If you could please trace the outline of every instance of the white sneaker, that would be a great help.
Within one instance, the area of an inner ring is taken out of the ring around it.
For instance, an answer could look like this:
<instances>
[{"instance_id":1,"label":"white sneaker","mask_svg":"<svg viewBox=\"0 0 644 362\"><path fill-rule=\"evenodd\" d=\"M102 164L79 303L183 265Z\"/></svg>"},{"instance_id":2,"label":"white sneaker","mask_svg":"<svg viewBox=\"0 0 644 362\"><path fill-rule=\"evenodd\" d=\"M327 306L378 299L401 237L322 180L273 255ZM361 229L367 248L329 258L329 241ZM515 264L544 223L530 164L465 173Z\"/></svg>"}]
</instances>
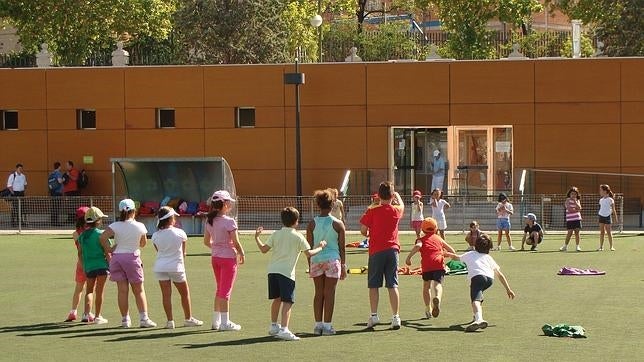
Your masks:
<instances>
[{"instance_id":1,"label":"white sneaker","mask_svg":"<svg viewBox=\"0 0 644 362\"><path fill-rule=\"evenodd\" d=\"M107 324L108 322L108 320L100 315L94 318L94 324Z\"/></svg>"},{"instance_id":2,"label":"white sneaker","mask_svg":"<svg viewBox=\"0 0 644 362\"><path fill-rule=\"evenodd\" d=\"M367 328L372 328L380 323L379 318L377 315L372 315L369 319L367 324Z\"/></svg>"},{"instance_id":3,"label":"white sneaker","mask_svg":"<svg viewBox=\"0 0 644 362\"><path fill-rule=\"evenodd\" d=\"M498 247L491 249L494 251L500 251L501 249L501 247L500 246L496 246Z\"/></svg>"},{"instance_id":4,"label":"white sneaker","mask_svg":"<svg viewBox=\"0 0 644 362\"><path fill-rule=\"evenodd\" d=\"M478 321L475 321L467 326L465 329L466 332L473 332L479 329L484 329L488 327L488 323L486 321L482 320Z\"/></svg>"},{"instance_id":5,"label":"white sneaker","mask_svg":"<svg viewBox=\"0 0 644 362\"><path fill-rule=\"evenodd\" d=\"M175 329L175 322L173 321L167 321L165 328L168 329Z\"/></svg>"},{"instance_id":6,"label":"white sneaker","mask_svg":"<svg viewBox=\"0 0 644 362\"><path fill-rule=\"evenodd\" d=\"M517 249L513 246L509 246L509 250L514 251Z\"/></svg>"},{"instance_id":7,"label":"white sneaker","mask_svg":"<svg viewBox=\"0 0 644 362\"><path fill-rule=\"evenodd\" d=\"M321 325L315 324L313 332L314 335L318 336L323 334L323 325Z\"/></svg>"},{"instance_id":8,"label":"white sneaker","mask_svg":"<svg viewBox=\"0 0 644 362\"><path fill-rule=\"evenodd\" d=\"M295 341L300 340L300 337L298 337L294 334L288 329L286 328L282 328L279 333L275 335L276 338L288 341Z\"/></svg>"},{"instance_id":9,"label":"white sneaker","mask_svg":"<svg viewBox=\"0 0 644 362\"><path fill-rule=\"evenodd\" d=\"M401 327L401 320L399 316L393 316L391 324L391 329L396 330L400 329Z\"/></svg>"},{"instance_id":10,"label":"white sneaker","mask_svg":"<svg viewBox=\"0 0 644 362\"><path fill-rule=\"evenodd\" d=\"M269 328L268 334L271 336L275 336L280 332L281 328L282 327L278 324L271 324L271 325Z\"/></svg>"},{"instance_id":11,"label":"white sneaker","mask_svg":"<svg viewBox=\"0 0 644 362\"><path fill-rule=\"evenodd\" d=\"M431 319L432 315L431 316L431 312L430 310L426 310L425 313L425 318L427 319Z\"/></svg>"},{"instance_id":12,"label":"white sneaker","mask_svg":"<svg viewBox=\"0 0 644 362\"><path fill-rule=\"evenodd\" d=\"M204 322L193 317L190 317L190 318L184 321L184 327L193 327L202 326Z\"/></svg>"},{"instance_id":13,"label":"white sneaker","mask_svg":"<svg viewBox=\"0 0 644 362\"><path fill-rule=\"evenodd\" d=\"M568 246L564 245L563 246L559 248L559 252L560 251L564 252L567 251L567 247Z\"/></svg>"},{"instance_id":14,"label":"white sneaker","mask_svg":"<svg viewBox=\"0 0 644 362\"><path fill-rule=\"evenodd\" d=\"M615 249L616 248L612 247L611 246L610 251L615 251Z\"/></svg>"},{"instance_id":15,"label":"white sneaker","mask_svg":"<svg viewBox=\"0 0 644 362\"><path fill-rule=\"evenodd\" d=\"M583 250L579 247L581 246L576 246L576 250L577 252L581 252Z\"/></svg>"},{"instance_id":16,"label":"white sneaker","mask_svg":"<svg viewBox=\"0 0 644 362\"><path fill-rule=\"evenodd\" d=\"M601 247L596 250L598 251L603 251L604 250L603 247Z\"/></svg>"},{"instance_id":17,"label":"white sneaker","mask_svg":"<svg viewBox=\"0 0 644 362\"><path fill-rule=\"evenodd\" d=\"M149 319L141 320L140 321L140 325L139 323L140 328L153 328L157 326L157 324L150 319L148 318Z\"/></svg>"},{"instance_id":18,"label":"white sneaker","mask_svg":"<svg viewBox=\"0 0 644 362\"><path fill-rule=\"evenodd\" d=\"M242 329L243 328L239 325L231 321L229 321L225 324L223 324L219 326L219 331L238 331Z\"/></svg>"},{"instance_id":19,"label":"white sneaker","mask_svg":"<svg viewBox=\"0 0 644 362\"><path fill-rule=\"evenodd\" d=\"M122 320L121 325L122 328L130 328L131 326L131 320L128 316L126 319Z\"/></svg>"},{"instance_id":20,"label":"white sneaker","mask_svg":"<svg viewBox=\"0 0 644 362\"><path fill-rule=\"evenodd\" d=\"M322 335L328 336L330 335L334 335L336 334L336 330L331 326L328 328L323 328L322 331Z\"/></svg>"}]
</instances>

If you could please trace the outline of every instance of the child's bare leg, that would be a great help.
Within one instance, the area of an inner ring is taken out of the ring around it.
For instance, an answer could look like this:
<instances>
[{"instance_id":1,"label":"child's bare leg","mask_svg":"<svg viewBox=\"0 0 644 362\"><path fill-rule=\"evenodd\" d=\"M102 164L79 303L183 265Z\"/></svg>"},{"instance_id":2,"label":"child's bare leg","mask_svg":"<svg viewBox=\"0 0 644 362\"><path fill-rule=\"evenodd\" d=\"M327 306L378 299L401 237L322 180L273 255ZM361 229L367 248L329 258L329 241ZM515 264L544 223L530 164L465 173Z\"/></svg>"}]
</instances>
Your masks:
<instances>
[{"instance_id":1,"label":"child's bare leg","mask_svg":"<svg viewBox=\"0 0 644 362\"><path fill-rule=\"evenodd\" d=\"M379 288L369 288L369 297L371 314L377 314L378 307L379 301Z\"/></svg>"},{"instance_id":2,"label":"child's bare leg","mask_svg":"<svg viewBox=\"0 0 644 362\"><path fill-rule=\"evenodd\" d=\"M502 230L498 230L497 249L498 247L499 249L502 241L502 235L503 231Z\"/></svg>"},{"instance_id":3,"label":"child's bare leg","mask_svg":"<svg viewBox=\"0 0 644 362\"><path fill-rule=\"evenodd\" d=\"M442 300L442 294L443 292L442 283L435 281L432 280L431 283L431 290L432 288L431 294L435 297L439 299L439 301Z\"/></svg>"},{"instance_id":4,"label":"child's bare leg","mask_svg":"<svg viewBox=\"0 0 644 362\"><path fill-rule=\"evenodd\" d=\"M566 246L567 247L569 243L573 233L573 230L568 230L567 233L565 240L565 242L564 246ZM576 233L577 243L578 246L578 233Z\"/></svg>"},{"instance_id":5,"label":"child's bare leg","mask_svg":"<svg viewBox=\"0 0 644 362\"><path fill-rule=\"evenodd\" d=\"M131 283L132 291L134 295L138 311L141 313L147 312L147 301L145 292L144 287L142 282L138 282L140 283Z\"/></svg>"},{"instance_id":6,"label":"child's bare leg","mask_svg":"<svg viewBox=\"0 0 644 362\"><path fill-rule=\"evenodd\" d=\"M325 301L325 288L326 276L322 275L314 278L314 283L315 291L313 304L314 318L316 322L321 322L323 318L323 312Z\"/></svg>"},{"instance_id":7,"label":"child's bare leg","mask_svg":"<svg viewBox=\"0 0 644 362\"><path fill-rule=\"evenodd\" d=\"M612 229L612 225L610 224L605 224L606 233L608 238L609 246L612 250L613 246L613 240Z\"/></svg>"},{"instance_id":8,"label":"child's bare leg","mask_svg":"<svg viewBox=\"0 0 644 362\"><path fill-rule=\"evenodd\" d=\"M507 242L509 247L512 247L512 242L510 232L510 230L505 230L506 238Z\"/></svg>"},{"instance_id":9,"label":"child's bare leg","mask_svg":"<svg viewBox=\"0 0 644 362\"><path fill-rule=\"evenodd\" d=\"M338 279L334 278L326 278L324 293L324 317L323 321L326 323L331 323L332 321L334 311L335 295Z\"/></svg>"},{"instance_id":10,"label":"child's bare leg","mask_svg":"<svg viewBox=\"0 0 644 362\"><path fill-rule=\"evenodd\" d=\"M172 288L170 280L160 280L159 285L161 290L163 307L168 321L173 321L172 304Z\"/></svg>"},{"instance_id":11,"label":"child's bare leg","mask_svg":"<svg viewBox=\"0 0 644 362\"><path fill-rule=\"evenodd\" d=\"M475 322L477 322L483 320L482 310L482 306L480 301L473 301L472 304L472 308L474 316Z\"/></svg>"},{"instance_id":12,"label":"child's bare leg","mask_svg":"<svg viewBox=\"0 0 644 362\"><path fill-rule=\"evenodd\" d=\"M127 281L117 281L118 297L118 306L122 317L128 316L128 308L129 310L128 301L129 285Z\"/></svg>"},{"instance_id":13,"label":"child's bare leg","mask_svg":"<svg viewBox=\"0 0 644 362\"><path fill-rule=\"evenodd\" d=\"M579 229L575 229L574 231L575 235L575 240L577 247L580 245L580 231Z\"/></svg>"},{"instance_id":14,"label":"child's bare leg","mask_svg":"<svg viewBox=\"0 0 644 362\"><path fill-rule=\"evenodd\" d=\"M70 309L77 310L80 303L81 297L82 299L82 294L85 284L85 282L76 282L75 289L73 293L72 300L72 308Z\"/></svg>"},{"instance_id":15,"label":"child's bare leg","mask_svg":"<svg viewBox=\"0 0 644 362\"><path fill-rule=\"evenodd\" d=\"M422 290L423 299L426 309L426 311L431 312L431 301L430 282L428 281L423 281Z\"/></svg>"},{"instance_id":16,"label":"child's bare leg","mask_svg":"<svg viewBox=\"0 0 644 362\"><path fill-rule=\"evenodd\" d=\"M387 288L388 290L390 302L392 313L394 315L398 315L399 313L399 292L397 287L393 287L395 288Z\"/></svg>"},{"instance_id":17,"label":"child's bare leg","mask_svg":"<svg viewBox=\"0 0 644 362\"><path fill-rule=\"evenodd\" d=\"M96 316L100 316L102 311L102 307L104 294L104 288L107 277L107 275L100 275L96 277L95 296L95 312Z\"/></svg>"},{"instance_id":18,"label":"child's bare leg","mask_svg":"<svg viewBox=\"0 0 644 362\"><path fill-rule=\"evenodd\" d=\"M439 230L439 234L441 237L441 238L445 239L445 235L444 230Z\"/></svg>"},{"instance_id":19,"label":"child's bare leg","mask_svg":"<svg viewBox=\"0 0 644 362\"><path fill-rule=\"evenodd\" d=\"M184 281L186 282L174 283L180 295L181 299L182 306L184 313L185 320L189 320L192 316L191 309L191 301L188 282ZM165 304L164 307L165 309Z\"/></svg>"},{"instance_id":20,"label":"child's bare leg","mask_svg":"<svg viewBox=\"0 0 644 362\"><path fill-rule=\"evenodd\" d=\"M600 232L600 243L599 248L602 249L603 249L604 240L605 228L605 224L601 223L599 224Z\"/></svg>"},{"instance_id":21,"label":"child's bare leg","mask_svg":"<svg viewBox=\"0 0 644 362\"><path fill-rule=\"evenodd\" d=\"M86 287L85 302L86 306L90 307L86 309L83 314L88 315L91 309L92 303L93 305L94 295L94 291L96 283L96 278L88 278L86 283Z\"/></svg>"},{"instance_id":22,"label":"child's bare leg","mask_svg":"<svg viewBox=\"0 0 644 362\"><path fill-rule=\"evenodd\" d=\"M279 298L275 298L277 299L273 299L271 306L271 322L275 324L277 323L278 318L281 305L281 299Z\"/></svg>"},{"instance_id":23,"label":"child's bare leg","mask_svg":"<svg viewBox=\"0 0 644 362\"><path fill-rule=\"evenodd\" d=\"M417 227L415 229L416 237L417 239L421 237L421 229Z\"/></svg>"},{"instance_id":24,"label":"child's bare leg","mask_svg":"<svg viewBox=\"0 0 644 362\"><path fill-rule=\"evenodd\" d=\"M287 329L289 324L291 311L292 305L292 303L283 302L282 305L282 317L281 322L282 322L281 326L286 329Z\"/></svg>"}]
</instances>

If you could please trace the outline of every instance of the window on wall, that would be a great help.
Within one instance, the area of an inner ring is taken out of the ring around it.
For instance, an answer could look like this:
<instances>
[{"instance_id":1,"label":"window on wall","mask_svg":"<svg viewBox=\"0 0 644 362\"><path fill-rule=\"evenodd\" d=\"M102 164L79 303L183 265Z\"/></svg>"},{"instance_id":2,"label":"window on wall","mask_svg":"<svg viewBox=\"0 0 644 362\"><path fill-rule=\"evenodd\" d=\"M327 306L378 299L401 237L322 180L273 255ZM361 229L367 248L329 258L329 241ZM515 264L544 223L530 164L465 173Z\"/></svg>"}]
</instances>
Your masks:
<instances>
[{"instance_id":1,"label":"window on wall","mask_svg":"<svg viewBox=\"0 0 644 362\"><path fill-rule=\"evenodd\" d=\"M3 110L1 111L2 121L2 130L17 130L18 128L18 112L13 110Z\"/></svg>"},{"instance_id":2,"label":"window on wall","mask_svg":"<svg viewBox=\"0 0 644 362\"><path fill-rule=\"evenodd\" d=\"M76 115L77 119L77 129L81 130L86 129L96 129L96 111L92 109L77 109Z\"/></svg>"},{"instance_id":3,"label":"window on wall","mask_svg":"<svg viewBox=\"0 0 644 362\"><path fill-rule=\"evenodd\" d=\"M175 128L175 110L170 108L158 108L156 114L156 128Z\"/></svg>"},{"instance_id":4,"label":"window on wall","mask_svg":"<svg viewBox=\"0 0 644 362\"><path fill-rule=\"evenodd\" d=\"M235 128L255 128L255 107L237 107L235 113L236 117L235 122Z\"/></svg>"}]
</instances>

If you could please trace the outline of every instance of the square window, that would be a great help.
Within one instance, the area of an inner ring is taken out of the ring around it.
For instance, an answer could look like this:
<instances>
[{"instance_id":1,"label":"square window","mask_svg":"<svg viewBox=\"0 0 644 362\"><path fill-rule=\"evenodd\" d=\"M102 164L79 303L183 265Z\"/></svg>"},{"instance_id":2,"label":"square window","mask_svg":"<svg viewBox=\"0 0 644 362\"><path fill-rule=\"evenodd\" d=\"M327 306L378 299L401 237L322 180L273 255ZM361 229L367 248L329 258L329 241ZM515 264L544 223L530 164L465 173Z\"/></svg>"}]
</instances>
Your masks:
<instances>
[{"instance_id":1,"label":"square window","mask_svg":"<svg viewBox=\"0 0 644 362\"><path fill-rule=\"evenodd\" d=\"M77 129L81 130L86 129L96 129L96 111L92 109L77 109Z\"/></svg>"},{"instance_id":2,"label":"square window","mask_svg":"<svg viewBox=\"0 0 644 362\"><path fill-rule=\"evenodd\" d=\"M255 128L255 107L237 107L236 109L236 113L235 128Z\"/></svg>"},{"instance_id":3,"label":"square window","mask_svg":"<svg viewBox=\"0 0 644 362\"><path fill-rule=\"evenodd\" d=\"M3 110L2 113L2 129L5 130L18 130L18 113L17 111L9 110Z\"/></svg>"},{"instance_id":4,"label":"square window","mask_svg":"<svg viewBox=\"0 0 644 362\"><path fill-rule=\"evenodd\" d=\"M156 115L156 124L157 128L175 128L175 110L168 108L158 108Z\"/></svg>"}]
</instances>

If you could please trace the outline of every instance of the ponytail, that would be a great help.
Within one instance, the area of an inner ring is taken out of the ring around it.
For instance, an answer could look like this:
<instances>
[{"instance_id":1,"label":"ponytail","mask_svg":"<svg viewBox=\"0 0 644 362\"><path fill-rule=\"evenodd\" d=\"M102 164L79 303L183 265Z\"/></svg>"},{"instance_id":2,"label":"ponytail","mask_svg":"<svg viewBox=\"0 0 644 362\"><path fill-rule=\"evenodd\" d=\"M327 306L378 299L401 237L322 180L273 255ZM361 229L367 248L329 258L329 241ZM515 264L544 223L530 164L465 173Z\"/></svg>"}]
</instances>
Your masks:
<instances>
[{"instance_id":1,"label":"ponytail","mask_svg":"<svg viewBox=\"0 0 644 362\"><path fill-rule=\"evenodd\" d=\"M614 197L614 193L613 192L608 184L603 184L599 186L601 187L600 188L605 191L608 195L608 196L612 198Z\"/></svg>"},{"instance_id":2,"label":"ponytail","mask_svg":"<svg viewBox=\"0 0 644 362\"><path fill-rule=\"evenodd\" d=\"M217 200L215 201L211 201L210 209L207 215L207 220L208 224L212 226L213 224L214 218L218 216L220 211L224 208L224 204L223 200Z\"/></svg>"}]
</instances>

